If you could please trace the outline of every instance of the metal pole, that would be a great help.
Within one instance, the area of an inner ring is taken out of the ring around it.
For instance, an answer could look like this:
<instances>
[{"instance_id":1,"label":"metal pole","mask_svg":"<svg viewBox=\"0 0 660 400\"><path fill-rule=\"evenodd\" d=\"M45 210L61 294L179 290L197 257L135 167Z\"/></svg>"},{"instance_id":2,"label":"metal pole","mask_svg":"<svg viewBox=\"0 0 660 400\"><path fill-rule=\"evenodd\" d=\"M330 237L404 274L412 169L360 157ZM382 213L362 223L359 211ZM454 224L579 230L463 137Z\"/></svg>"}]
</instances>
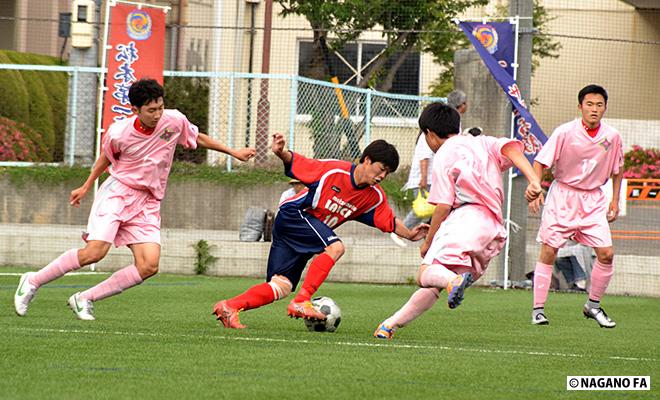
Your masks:
<instances>
[{"instance_id":1,"label":"metal pole","mask_svg":"<svg viewBox=\"0 0 660 400\"><path fill-rule=\"evenodd\" d=\"M72 90L71 105L70 129L69 138L69 166L73 166L75 159L76 127L77 129L77 101L78 79L79 70L76 66L72 74L72 83L71 92Z\"/></svg>"},{"instance_id":2,"label":"metal pole","mask_svg":"<svg viewBox=\"0 0 660 400\"><path fill-rule=\"evenodd\" d=\"M233 125L235 116L234 115L234 108L235 86L235 77L232 73L230 80L229 102L228 107L229 108L228 113L227 136L227 145L231 148L233 148ZM226 157L227 161L227 171L231 173L232 167L232 157Z\"/></svg>"},{"instance_id":3,"label":"metal pole","mask_svg":"<svg viewBox=\"0 0 660 400\"><path fill-rule=\"evenodd\" d=\"M294 151L295 147L294 146L295 122L297 111L298 84L298 76L292 76L291 81L291 85L290 92L291 90L290 103L290 118L289 139L288 148Z\"/></svg>"},{"instance_id":4,"label":"metal pole","mask_svg":"<svg viewBox=\"0 0 660 400\"><path fill-rule=\"evenodd\" d=\"M510 257L509 251L510 247L511 227L511 204L513 175L513 168L510 168L508 172L507 183L507 194L506 217L506 226L507 238L505 246L504 261L504 273L503 286L504 290L508 289L508 281ZM511 18L510 22L515 26L514 43L514 58L512 67L513 69L513 79L516 81L518 65L518 45L519 23L519 18L517 16ZM515 139L515 115L512 111L510 123L511 127L510 132L510 138Z\"/></svg>"},{"instance_id":5,"label":"metal pole","mask_svg":"<svg viewBox=\"0 0 660 400\"><path fill-rule=\"evenodd\" d=\"M257 127L255 145L257 154L255 160L257 165L263 165L267 158L267 154L269 127L269 121L270 105L268 97L269 89L269 82L267 78L261 78L260 95L257 106ZM264 32L262 52L262 74L269 74L270 61L272 21L272 0L266 0L265 4L264 23Z\"/></svg>"}]
</instances>

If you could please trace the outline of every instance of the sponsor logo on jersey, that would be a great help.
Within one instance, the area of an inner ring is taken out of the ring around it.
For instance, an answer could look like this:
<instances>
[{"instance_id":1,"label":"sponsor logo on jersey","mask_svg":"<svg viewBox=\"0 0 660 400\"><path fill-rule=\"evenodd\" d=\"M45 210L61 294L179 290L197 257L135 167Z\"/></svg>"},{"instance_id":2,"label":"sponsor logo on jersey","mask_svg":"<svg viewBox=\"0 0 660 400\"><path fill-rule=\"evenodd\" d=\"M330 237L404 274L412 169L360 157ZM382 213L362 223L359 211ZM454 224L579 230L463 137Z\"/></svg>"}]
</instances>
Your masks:
<instances>
[{"instance_id":1,"label":"sponsor logo on jersey","mask_svg":"<svg viewBox=\"0 0 660 400\"><path fill-rule=\"evenodd\" d=\"M334 185L331 186L332 190L338 193L342 192L340 191L342 190L338 187Z\"/></svg>"}]
</instances>

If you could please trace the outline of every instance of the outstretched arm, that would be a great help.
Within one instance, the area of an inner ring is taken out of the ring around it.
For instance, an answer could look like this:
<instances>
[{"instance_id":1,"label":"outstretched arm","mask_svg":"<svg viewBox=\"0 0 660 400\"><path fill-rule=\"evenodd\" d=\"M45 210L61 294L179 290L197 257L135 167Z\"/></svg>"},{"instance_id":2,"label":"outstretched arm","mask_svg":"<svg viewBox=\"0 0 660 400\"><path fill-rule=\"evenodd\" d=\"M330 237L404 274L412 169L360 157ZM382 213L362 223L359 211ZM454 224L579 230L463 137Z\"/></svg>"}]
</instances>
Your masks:
<instances>
[{"instance_id":1,"label":"outstretched arm","mask_svg":"<svg viewBox=\"0 0 660 400\"><path fill-rule=\"evenodd\" d=\"M425 237L429 229L429 225L423 223L416 226L411 229L407 228L397 217L395 220L395 228L394 233L411 241L417 241Z\"/></svg>"},{"instance_id":2,"label":"outstretched arm","mask_svg":"<svg viewBox=\"0 0 660 400\"><path fill-rule=\"evenodd\" d=\"M70 205L75 207L79 207L80 201L84 198L86 194L92 187L95 181L111 164L105 153L101 152L100 156L95 163L89 176L83 185L76 189L71 192L70 197Z\"/></svg>"},{"instance_id":3,"label":"outstretched arm","mask_svg":"<svg viewBox=\"0 0 660 400\"><path fill-rule=\"evenodd\" d=\"M279 133L275 133L272 137L273 137L272 146L271 144L271 149L275 155L279 157L285 165L290 165L293 157L291 152L285 149L285 142L284 135Z\"/></svg>"},{"instance_id":4,"label":"outstretched arm","mask_svg":"<svg viewBox=\"0 0 660 400\"><path fill-rule=\"evenodd\" d=\"M197 139L197 146L210 149L227 154L241 161L246 161L255 156L256 150L252 148L232 149L218 141L203 133L199 133Z\"/></svg>"},{"instance_id":5,"label":"outstretched arm","mask_svg":"<svg viewBox=\"0 0 660 400\"><path fill-rule=\"evenodd\" d=\"M501 150L503 155L510 159L515 166L521 171L528 181L528 186L525 192L525 197L528 202L532 202L541 196L542 190L540 183L540 174L537 174L536 169L532 167L522 152L517 146L511 145L505 145Z\"/></svg>"}]
</instances>

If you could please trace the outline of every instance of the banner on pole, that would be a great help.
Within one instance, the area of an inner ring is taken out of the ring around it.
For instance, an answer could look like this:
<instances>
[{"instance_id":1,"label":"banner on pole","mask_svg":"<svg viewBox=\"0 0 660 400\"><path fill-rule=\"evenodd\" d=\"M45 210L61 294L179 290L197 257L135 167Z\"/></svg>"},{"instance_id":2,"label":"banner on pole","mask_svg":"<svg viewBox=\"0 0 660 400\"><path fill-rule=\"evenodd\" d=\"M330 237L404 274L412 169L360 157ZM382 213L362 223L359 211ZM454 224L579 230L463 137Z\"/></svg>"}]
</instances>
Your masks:
<instances>
[{"instance_id":1,"label":"banner on pole","mask_svg":"<svg viewBox=\"0 0 660 400\"><path fill-rule=\"evenodd\" d=\"M165 11L161 8L150 8L146 5L140 7L136 5L118 3L111 8L110 17L110 29L108 41L106 85L108 89L104 95L102 126L104 133L112 123L132 115L128 92L132 83L142 78L152 78L163 84L164 55L165 51Z\"/></svg>"},{"instance_id":2,"label":"banner on pole","mask_svg":"<svg viewBox=\"0 0 660 400\"><path fill-rule=\"evenodd\" d=\"M505 92L513 106L514 120L515 126L514 131L516 138L523 142L525 155L531 163L547 138L528 109L520 91L513 77L513 67L515 42L513 27L509 22L494 23L459 22L460 27L473 45L492 75Z\"/></svg>"}]
</instances>

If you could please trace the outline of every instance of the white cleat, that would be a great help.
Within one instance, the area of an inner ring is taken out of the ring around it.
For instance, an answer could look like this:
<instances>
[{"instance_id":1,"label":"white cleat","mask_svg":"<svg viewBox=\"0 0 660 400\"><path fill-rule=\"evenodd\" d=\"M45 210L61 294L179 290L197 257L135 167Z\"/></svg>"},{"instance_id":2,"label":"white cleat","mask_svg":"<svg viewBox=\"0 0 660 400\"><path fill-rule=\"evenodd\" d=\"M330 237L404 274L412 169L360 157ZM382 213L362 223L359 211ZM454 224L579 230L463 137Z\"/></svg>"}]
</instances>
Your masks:
<instances>
[{"instance_id":1,"label":"white cleat","mask_svg":"<svg viewBox=\"0 0 660 400\"><path fill-rule=\"evenodd\" d=\"M95 320L93 313L93 305L92 301L87 300L80 297L80 292L73 294L69 299L68 304L69 308L73 311L77 318L81 320Z\"/></svg>"},{"instance_id":2,"label":"white cleat","mask_svg":"<svg viewBox=\"0 0 660 400\"><path fill-rule=\"evenodd\" d=\"M544 314L545 313L539 313L532 317L532 324L535 325L547 325L549 324L549 320L547 318Z\"/></svg>"},{"instance_id":3,"label":"white cleat","mask_svg":"<svg viewBox=\"0 0 660 400\"><path fill-rule=\"evenodd\" d=\"M586 304L583 310L583 315L588 319L590 318L596 320L600 327L607 328L614 328L617 324L612 320L610 319L602 308L589 308Z\"/></svg>"},{"instance_id":4,"label":"white cleat","mask_svg":"<svg viewBox=\"0 0 660 400\"><path fill-rule=\"evenodd\" d=\"M24 316L27 314L29 303L33 300L36 293L38 287L31 284L30 283L28 278L34 274L34 272L27 272L20 276L19 284L15 293L14 299L15 311L18 316Z\"/></svg>"}]
</instances>

